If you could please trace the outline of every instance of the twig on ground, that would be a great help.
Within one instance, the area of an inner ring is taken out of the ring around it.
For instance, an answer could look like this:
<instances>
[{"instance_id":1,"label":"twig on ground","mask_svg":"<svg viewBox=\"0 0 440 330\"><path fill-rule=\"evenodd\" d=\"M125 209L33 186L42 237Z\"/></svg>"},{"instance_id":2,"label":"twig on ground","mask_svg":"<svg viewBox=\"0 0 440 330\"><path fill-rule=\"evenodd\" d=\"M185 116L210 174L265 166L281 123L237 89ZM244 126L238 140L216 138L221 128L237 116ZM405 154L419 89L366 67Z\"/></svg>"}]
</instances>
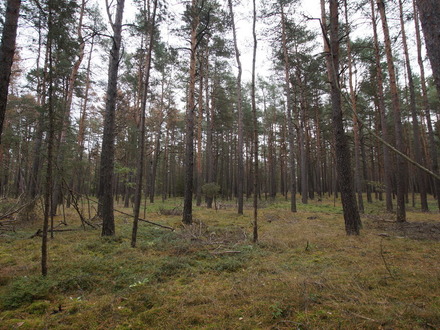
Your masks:
<instances>
[{"instance_id":1,"label":"twig on ground","mask_svg":"<svg viewBox=\"0 0 440 330\"><path fill-rule=\"evenodd\" d=\"M389 267L384 255L383 248L383 238L382 236L380 243L380 249L381 257L383 261L385 267L388 272L393 279L394 277L394 275L392 273L390 268Z\"/></svg>"}]
</instances>

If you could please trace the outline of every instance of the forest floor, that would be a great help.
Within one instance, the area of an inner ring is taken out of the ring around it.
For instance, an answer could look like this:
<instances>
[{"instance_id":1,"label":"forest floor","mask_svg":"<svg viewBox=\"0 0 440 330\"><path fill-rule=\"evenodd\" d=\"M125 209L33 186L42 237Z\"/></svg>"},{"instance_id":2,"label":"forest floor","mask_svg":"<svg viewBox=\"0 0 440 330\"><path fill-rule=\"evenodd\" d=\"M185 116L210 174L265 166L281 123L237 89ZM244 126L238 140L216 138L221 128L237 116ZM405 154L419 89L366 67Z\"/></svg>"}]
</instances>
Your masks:
<instances>
[{"instance_id":1,"label":"forest floor","mask_svg":"<svg viewBox=\"0 0 440 330\"><path fill-rule=\"evenodd\" d=\"M49 240L49 274L44 279L40 274L40 237L30 237L42 226L37 223L17 225L15 232L0 230L0 329L307 329L433 329L440 328L440 216L438 212L423 213L409 207L406 224L395 224L393 214L383 212L384 207L381 201L366 205L366 213L362 216L363 228L360 236L345 236L341 206L332 200L312 201L306 205L298 204L298 213L289 213L289 203L278 198L275 202L264 202L259 212L259 244L252 244L252 210L249 204L242 216L237 215L234 203L221 203L219 211L196 207L194 211L194 226L182 227L180 215L164 215L180 204L180 200L172 200L148 205L147 219L176 228L174 232L140 222L137 248L130 248L132 221L129 216L116 214L117 236L113 238L100 238L100 230L81 230L80 222L73 209L66 210L66 224L57 228L75 230L55 233L55 238ZM63 220L63 216L56 216L56 224ZM430 209L435 210L435 202L431 201Z\"/></svg>"}]
</instances>

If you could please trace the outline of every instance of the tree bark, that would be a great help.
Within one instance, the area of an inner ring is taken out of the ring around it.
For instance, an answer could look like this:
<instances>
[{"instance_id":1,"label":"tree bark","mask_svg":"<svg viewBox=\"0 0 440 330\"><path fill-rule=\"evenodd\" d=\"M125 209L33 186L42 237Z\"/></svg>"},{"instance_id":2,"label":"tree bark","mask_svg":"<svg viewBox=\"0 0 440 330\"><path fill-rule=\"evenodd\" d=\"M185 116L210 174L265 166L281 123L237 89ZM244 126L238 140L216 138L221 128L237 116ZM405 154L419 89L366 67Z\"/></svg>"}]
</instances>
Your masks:
<instances>
[{"instance_id":1,"label":"tree bark","mask_svg":"<svg viewBox=\"0 0 440 330\"><path fill-rule=\"evenodd\" d=\"M113 206L113 179L115 148L114 144L115 138L115 118L117 91L117 85L122 33L122 22L125 0L118 0L115 19L113 23L109 13L109 19L111 23L114 35L112 39L112 47L110 53L108 76L107 97L104 119L104 127L100 167L99 196L100 204L100 215L103 219L102 236L113 236L115 233L115 228ZM106 0L107 9L110 4Z\"/></svg>"},{"instance_id":2,"label":"tree bark","mask_svg":"<svg viewBox=\"0 0 440 330\"><path fill-rule=\"evenodd\" d=\"M392 52L391 38L390 37L385 8L384 0L377 0L377 4L381 18L382 24L382 28L384 35L385 47L390 84L390 89L392 100L392 105L394 118L395 141L397 150L404 153L404 145L403 140L400 103L393 57ZM397 156L396 178L397 196L397 201L396 214L397 222L406 222L405 197L405 184L404 180L405 176L405 162L402 156Z\"/></svg>"},{"instance_id":3,"label":"tree bark","mask_svg":"<svg viewBox=\"0 0 440 330\"><path fill-rule=\"evenodd\" d=\"M136 187L134 199L134 217L132 231L131 247L136 247L137 233L139 218L142 193L142 189L144 166L145 142L145 127L146 107L150 76L151 61L154 39L156 12L157 4L158 0L154 0L153 5L153 13L151 19L151 24L149 32L149 37L146 66L145 79L143 89L143 96L141 106L141 117L139 131L139 148L136 175ZM155 157L157 158L158 148L156 143ZM160 129L156 140L159 141L160 135ZM153 197L154 195L154 182L152 179L153 185ZM156 165L152 164L155 172ZM154 172L152 176L156 176Z\"/></svg>"},{"instance_id":4,"label":"tree bark","mask_svg":"<svg viewBox=\"0 0 440 330\"><path fill-rule=\"evenodd\" d=\"M184 187L184 206L182 223L189 225L192 224L192 211L193 185L194 155L194 130L195 96L196 74L197 44L197 29L199 25L199 19L196 6L198 1L192 0L191 11L191 16L190 63L189 73L190 77L188 92L188 103L186 113L186 125L185 132L186 130L185 147L185 158L184 162L185 166Z\"/></svg>"},{"instance_id":5,"label":"tree bark","mask_svg":"<svg viewBox=\"0 0 440 330\"><path fill-rule=\"evenodd\" d=\"M6 109L9 85L13 61L14 56L18 22L21 0L7 0L5 19L0 49L0 142L2 133Z\"/></svg>"},{"instance_id":6,"label":"tree bark","mask_svg":"<svg viewBox=\"0 0 440 330\"><path fill-rule=\"evenodd\" d=\"M284 71L284 85L286 96L287 118L289 149L290 178L290 188L291 192L290 207L291 212L297 212L296 199L296 178L295 155L294 130L293 122L290 85L290 68L288 56L287 42L285 18L283 7L281 4L281 16L282 38L283 57Z\"/></svg>"},{"instance_id":7,"label":"tree bark","mask_svg":"<svg viewBox=\"0 0 440 330\"><path fill-rule=\"evenodd\" d=\"M381 54L378 38L376 19L375 11L374 0L370 1L371 6L374 43L375 56L376 72L377 94L377 105L380 116L382 136L383 140L389 141L388 127L386 113L383 82L383 73L381 65ZM384 167L384 180L385 184L386 206L388 212L393 212L392 191L392 175L393 177L391 162L390 152L387 146L382 144Z\"/></svg>"},{"instance_id":8,"label":"tree bark","mask_svg":"<svg viewBox=\"0 0 440 330\"><path fill-rule=\"evenodd\" d=\"M251 92L251 97L253 120L254 156L254 179L253 214L253 241L255 244L258 240L258 195L259 193L258 188L259 184L258 163L258 147L259 143L258 138L258 131L257 114L255 94L255 77L256 55L257 47L256 24L256 4L255 0L253 0L253 26L252 30L253 36L253 50L252 69Z\"/></svg>"},{"instance_id":9,"label":"tree bark","mask_svg":"<svg viewBox=\"0 0 440 330\"><path fill-rule=\"evenodd\" d=\"M243 192L244 176L243 153L243 121L242 98L242 90L241 83L242 71L242 67L240 59L240 53L238 48L235 25L234 14L232 3L232 0L228 0L229 10L230 11L232 28L234 44L235 54L238 69L236 90L237 102L238 125L238 129L237 136L238 134L237 151L237 190L238 210L238 214L243 214Z\"/></svg>"},{"instance_id":10,"label":"tree bark","mask_svg":"<svg viewBox=\"0 0 440 330\"><path fill-rule=\"evenodd\" d=\"M420 76L422 91L422 98L423 106L425 110L425 115L428 131L429 149L431 160L431 167L433 172L438 174L439 172L438 155L434 135L431 116L430 107L428 100L428 95L425 76L424 63L423 65L421 38L419 24L419 17L418 12L416 8L416 0L413 0L414 16L416 36L417 50L417 54L418 62L420 70ZM440 211L440 180L434 178L434 189L437 200L438 208Z\"/></svg>"},{"instance_id":11,"label":"tree bark","mask_svg":"<svg viewBox=\"0 0 440 330\"><path fill-rule=\"evenodd\" d=\"M364 213L364 205L362 193L363 175L361 168L361 163L360 150L361 146L360 141L360 132L361 126L358 120L356 95L355 93L353 81L353 63L351 50L350 29L348 17L348 11L347 0L344 0L345 23L347 51L348 64L349 78L349 84L350 100L352 108L354 112L353 119L354 149L354 175L355 191L356 189L359 211L360 213Z\"/></svg>"},{"instance_id":12,"label":"tree bark","mask_svg":"<svg viewBox=\"0 0 440 330\"><path fill-rule=\"evenodd\" d=\"M426 45L427 54L430 61L439 97L440 97L440 23L440 2L437 0L417 0L417 5L419 10L419 14Z\"/></svg>"},{"instance_id":13,"label":"tree bark","mask_svg":"<svg viewBox=\"0 0 440 330\"><path fill-rule=\"evenodd\" d=\"M332 116L333 130L335 142L336 162L336 167L341 195L345 224L345 228L347 235L359 235L361 226L361 222L355 196L351 168L350 153L347 138L344 131L340 84L339 81L339 24L338 19L339 15L338 10L338 0L330 0L330 36L329 45L330 53L327 54L327 67L329 71L331 90ZM325 41L328 42L328 37Z\"/></svg>"},{"instance_id":14,"label":"tree bark","mask_svg":"<svg viewBox=\"0 0 440 330\"><path fill-rule=\"evenodd\" d=\"M413 144L415 160L421 165L425 166L423 159L421 147L421 139L416 101L415 89L408 48L404 20L402 0L399 0L400 21L406 68L407 70L409 94L410 98L410 108L412 117L413 139ZM418 168L416 170L418 180L414 183L418 186L420 195L421 207L422 212L427 212L429 211L427 199L427 194L426 187L427 177L425 172Z\"/></svg>"}]
</instances>

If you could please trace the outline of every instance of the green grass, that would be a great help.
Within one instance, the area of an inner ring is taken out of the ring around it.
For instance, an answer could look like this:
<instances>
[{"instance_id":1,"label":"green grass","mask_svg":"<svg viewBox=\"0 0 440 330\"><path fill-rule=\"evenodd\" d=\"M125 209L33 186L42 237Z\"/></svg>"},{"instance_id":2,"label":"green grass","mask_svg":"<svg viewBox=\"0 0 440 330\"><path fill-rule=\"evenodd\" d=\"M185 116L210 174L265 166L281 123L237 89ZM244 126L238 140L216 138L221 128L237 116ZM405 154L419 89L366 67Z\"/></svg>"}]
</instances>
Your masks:
<instances>
[{"instance_id":1,"label":"green grass","mask_svg":"<svg viewBox=\"0 0 440 330\"><path fill-rule=\"evenodd\" d=\"M49 243L49 274L46 278L40 277L40 238L28 238L38 229L38 224L23 226L15 232L0 237L0 329L43 329L47 328L68 329L229 329L402 328L440 328L440 262L438 256L440 237L433 231L440 218L438 213L425 214L410 208L408 215L410 226L403 231L392 222L394 215L383 212L383 203L366 204L366 215L362 216L364 227L359 237L347 237L344 230L340 202L327 199L298 205L298 213L290 214L288 202L278 199L259 209L259 227L260 241L257 245L251 244L252 210L246 207L244 215L238 216L234 207L218 210L196 207L194 211L195 225L183 228L179 216L165 216L158 213L161 208L172 209L180 204L180 200L168 200L164 206L160 201L148 206L147 219L177 228L174 232L140 223L137 249L130 248L131 218L117 214L117 238L101 238L99 229L58 233ZM68 228L80 228L76 214L69 209L67 216ZM409 230L417 230L417 240L411 238Z\"/></svg>"}]
</instances>

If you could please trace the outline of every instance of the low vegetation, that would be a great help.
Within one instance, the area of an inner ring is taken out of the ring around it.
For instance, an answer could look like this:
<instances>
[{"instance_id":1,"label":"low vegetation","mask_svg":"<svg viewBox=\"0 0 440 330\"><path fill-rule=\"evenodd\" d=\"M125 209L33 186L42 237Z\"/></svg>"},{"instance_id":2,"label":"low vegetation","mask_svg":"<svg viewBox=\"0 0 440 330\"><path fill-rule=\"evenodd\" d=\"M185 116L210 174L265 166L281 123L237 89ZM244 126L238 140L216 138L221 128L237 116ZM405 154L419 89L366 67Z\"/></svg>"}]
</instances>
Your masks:
<instances>
[{"instance_id":1,"label":"low vegetation","mask_svg":"<svg viewBox=\"0 0 440 330\"><path fill-rule=\"evenodd\" d=\"M47 329L139 329L152 328L175 329L181 328L236 329L304 329L407 328L434 329L440 327L440 262L438 256L440 245L439 213L422 213L409 209L407 224L395 224L393 215L380 212L383 207L376 202L367 206L361 236L345 236L341 207L332 200L313 201L306 205L299 205L298 213L288 213L288 202L281 199L271 203L265 202L259 213L260 243L251 244L252 212L249 207L243 216L237 216L235 206L224 202L219 210L196 208L194 212L195 224L185 227L181 226L181 216L165 210L178 210L180 201L173 200L148 206L147 219L176 228L172 231L141 223L139 231L137 249L130 248L131 218L117 214L117 236L113 238L99 238L99 230L83 229L73 210L66 209L66 225L59 228L79 230L56 233L49 246L49 276L40 277L40 238L32 237L40 225L36 223L17 226L14 231L2 232L0 238L0 329ZM64 221L64 216L58 216L55 222Z\"/></svg>"}]
</instances>

